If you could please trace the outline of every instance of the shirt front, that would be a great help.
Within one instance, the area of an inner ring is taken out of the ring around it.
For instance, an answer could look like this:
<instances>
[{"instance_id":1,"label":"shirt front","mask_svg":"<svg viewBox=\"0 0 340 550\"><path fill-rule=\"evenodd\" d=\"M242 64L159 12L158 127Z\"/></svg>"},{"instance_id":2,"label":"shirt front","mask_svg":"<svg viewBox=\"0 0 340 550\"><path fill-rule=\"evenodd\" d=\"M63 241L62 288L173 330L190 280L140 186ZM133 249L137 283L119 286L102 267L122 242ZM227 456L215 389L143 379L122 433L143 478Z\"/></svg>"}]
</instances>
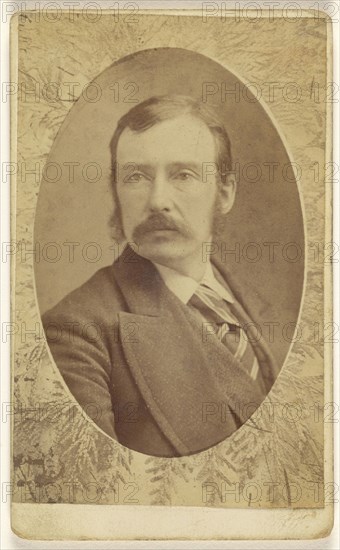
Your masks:
<instances>
[{"instance_id":1,"label":"shirt front","mask_svg":"<svg viewBox=\"0 0 340 550\"><path fill-rule=\"evenodd\" d=\"M206 266L206 270L202 279L199 283L194 279L188 276L184 275L173 269L157 263L154 264L167 287L185 304L187 304L196 291L200 284L204 284L213 290L223 299L230 303L234 303L234 299L230 291L229 291L218 282L214 274L211 263L209 260Z\"/></svg>"}]
</instances>

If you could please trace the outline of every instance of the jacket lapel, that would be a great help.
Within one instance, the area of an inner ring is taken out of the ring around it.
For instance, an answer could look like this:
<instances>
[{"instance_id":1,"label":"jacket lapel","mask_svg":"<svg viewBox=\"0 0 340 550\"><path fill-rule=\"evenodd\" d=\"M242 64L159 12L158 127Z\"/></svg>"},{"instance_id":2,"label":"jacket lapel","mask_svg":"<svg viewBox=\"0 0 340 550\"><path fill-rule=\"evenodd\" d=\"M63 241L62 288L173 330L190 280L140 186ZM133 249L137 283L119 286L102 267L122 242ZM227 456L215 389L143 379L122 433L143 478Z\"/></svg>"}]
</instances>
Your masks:
<instances>
[{"instance_id":1,"label":"jacket lapel","mask_svg":"<svg viewBox=\"0 0 340 550\"><path fill-rule=\"evenodd\" d=\"M119 326L122 349L135 382L158 426L180 455L197 452L216 444L234 432L237 427L234 416L230 412L228 405L235 411L243 423L254 409L248 413L244 406L250 403L259 405L261 400L254 383L239 367L232 354L223 346L208 338L202 342L202 322L167 288L153 264L127 249L114 264L114 275L127 303L128 311L119 312Z\"/></svg>"}]
</instances>

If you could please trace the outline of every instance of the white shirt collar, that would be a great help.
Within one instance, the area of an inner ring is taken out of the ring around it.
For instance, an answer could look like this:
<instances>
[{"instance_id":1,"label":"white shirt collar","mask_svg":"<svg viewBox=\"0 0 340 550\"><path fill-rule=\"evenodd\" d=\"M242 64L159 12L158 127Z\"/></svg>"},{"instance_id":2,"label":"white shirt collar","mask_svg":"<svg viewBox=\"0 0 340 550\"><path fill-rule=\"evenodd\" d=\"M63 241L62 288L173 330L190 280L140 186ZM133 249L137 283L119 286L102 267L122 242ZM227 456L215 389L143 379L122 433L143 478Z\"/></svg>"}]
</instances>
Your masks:
<instances>
[{"instance_id":1,"label":"white shirt collar","mask_svg":"<svg viewBox=\"0 0 340 550\"><path fill-rule=\"evenodd\" d=\"M230 291L229 291L218 282L213 272L212 266L210 261L208 261L206 267L206 271L200 283L190 277L184 275L173 269L160 264L154 263L164 282L169 289L186 305L195 292L198 286L203 283L205 284L217 292L219 296L230 303L234 303L234 299Z\"/></svg>"}]
</instances>

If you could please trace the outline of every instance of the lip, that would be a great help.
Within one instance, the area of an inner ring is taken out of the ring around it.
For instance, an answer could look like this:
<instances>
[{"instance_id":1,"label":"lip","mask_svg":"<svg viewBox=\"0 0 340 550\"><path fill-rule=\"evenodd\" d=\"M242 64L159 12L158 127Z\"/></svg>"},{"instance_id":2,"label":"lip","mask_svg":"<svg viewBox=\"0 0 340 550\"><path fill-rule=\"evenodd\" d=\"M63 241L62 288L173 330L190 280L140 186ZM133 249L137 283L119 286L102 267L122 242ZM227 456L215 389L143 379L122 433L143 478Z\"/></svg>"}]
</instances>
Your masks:
<instances>
[{"instance_id":1,"label":"lip","mask_svg":"<svg viewBox=\"0 0 340 550\"><path fill-rule=\"evenodd\" d=\"M144 233L144 238L145 240L158 241L166 240L167 241L175 239L177 234L179 234L178 231L171 229L154 229ZM143 239L143 236L140 237Z\"/></svg>"},{"instance_id":2,"label":"lip","mask_svg":"<svg viewBox=\"0 0 340 550\"><path fill-rule=\"evenodd\" d=\"M175 232L178 231L175 229L162 228L158 229L151 229L146 232L149 233L153 233L157 232L158 233Z\"/></svg>"}]
</instances>

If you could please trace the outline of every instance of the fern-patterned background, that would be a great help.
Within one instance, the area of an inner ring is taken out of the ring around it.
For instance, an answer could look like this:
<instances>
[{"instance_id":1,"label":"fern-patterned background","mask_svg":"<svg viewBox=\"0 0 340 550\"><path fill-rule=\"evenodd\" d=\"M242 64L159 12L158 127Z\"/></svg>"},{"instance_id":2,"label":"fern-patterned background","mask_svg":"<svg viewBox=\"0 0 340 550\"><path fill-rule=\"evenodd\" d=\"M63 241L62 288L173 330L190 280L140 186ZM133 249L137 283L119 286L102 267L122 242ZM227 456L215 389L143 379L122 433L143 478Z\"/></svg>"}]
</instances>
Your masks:
<instances>
[{"instance_id":1,"label":"fern-patterned background","mask_svg":"<svg viewBox=\"0 0 340 550\"><path fill-rule=\"evenodd\" d=\"M42 331L35 293L32 257L23 263L18 256L15 267L16 286L13 319L20 328L36 327L34 334L18 332L15 339L13 369L14 384L13 451L14 455L13 480L15 485L14 502L54 502L217 506L232 507L319 507L323 505L322 495L315 499L315 487L323 482L324 453L322 416L314 404L323 405L324 377L324 343L313 338L312 329L309 339L294 344L277 382L257 413L228 440L207 451L191 457L171 459L148 457L125 448L106 436L93 425L67 391L48 354ZM114 61L139 49L174 46L197 51L213 58L249 82L296 82L308 97L314 81L326 86L326 67L327 21L310 15L291 21L261 19L256 21L210 18L204 25L200 16L138 15L138 25L121 20L117 23L110 14L103 14L95 24L76 14L73 23L66 14L58 21L36 20L34 13L26 12L18 17L18 84L29 86L68 82L70 72L83 87ZM326 122L325 92L318 101L286 102L280 94L270 105L274 117L304 175L301 181L308 243L324 243L325 190L323 181L316 183L309 168L316 160L323 167L325 160ZM77 97L27 103L18 97L17 163L46 161L57 132ZM33 226L39 182L22 183L19 172L16 200L15 240L30 249L33 245ZM314 261L314 251L308 247L305 297L300 322L310 327L313 320L323 318L323 263ZM269 404L288 402L297 404L302 414L298 422L292 422L279 410L272 418ZM270 483L277 483L277 490L270 494ZM297 485L302 493L296 498Z\"/></svg>"}]
</instances>

